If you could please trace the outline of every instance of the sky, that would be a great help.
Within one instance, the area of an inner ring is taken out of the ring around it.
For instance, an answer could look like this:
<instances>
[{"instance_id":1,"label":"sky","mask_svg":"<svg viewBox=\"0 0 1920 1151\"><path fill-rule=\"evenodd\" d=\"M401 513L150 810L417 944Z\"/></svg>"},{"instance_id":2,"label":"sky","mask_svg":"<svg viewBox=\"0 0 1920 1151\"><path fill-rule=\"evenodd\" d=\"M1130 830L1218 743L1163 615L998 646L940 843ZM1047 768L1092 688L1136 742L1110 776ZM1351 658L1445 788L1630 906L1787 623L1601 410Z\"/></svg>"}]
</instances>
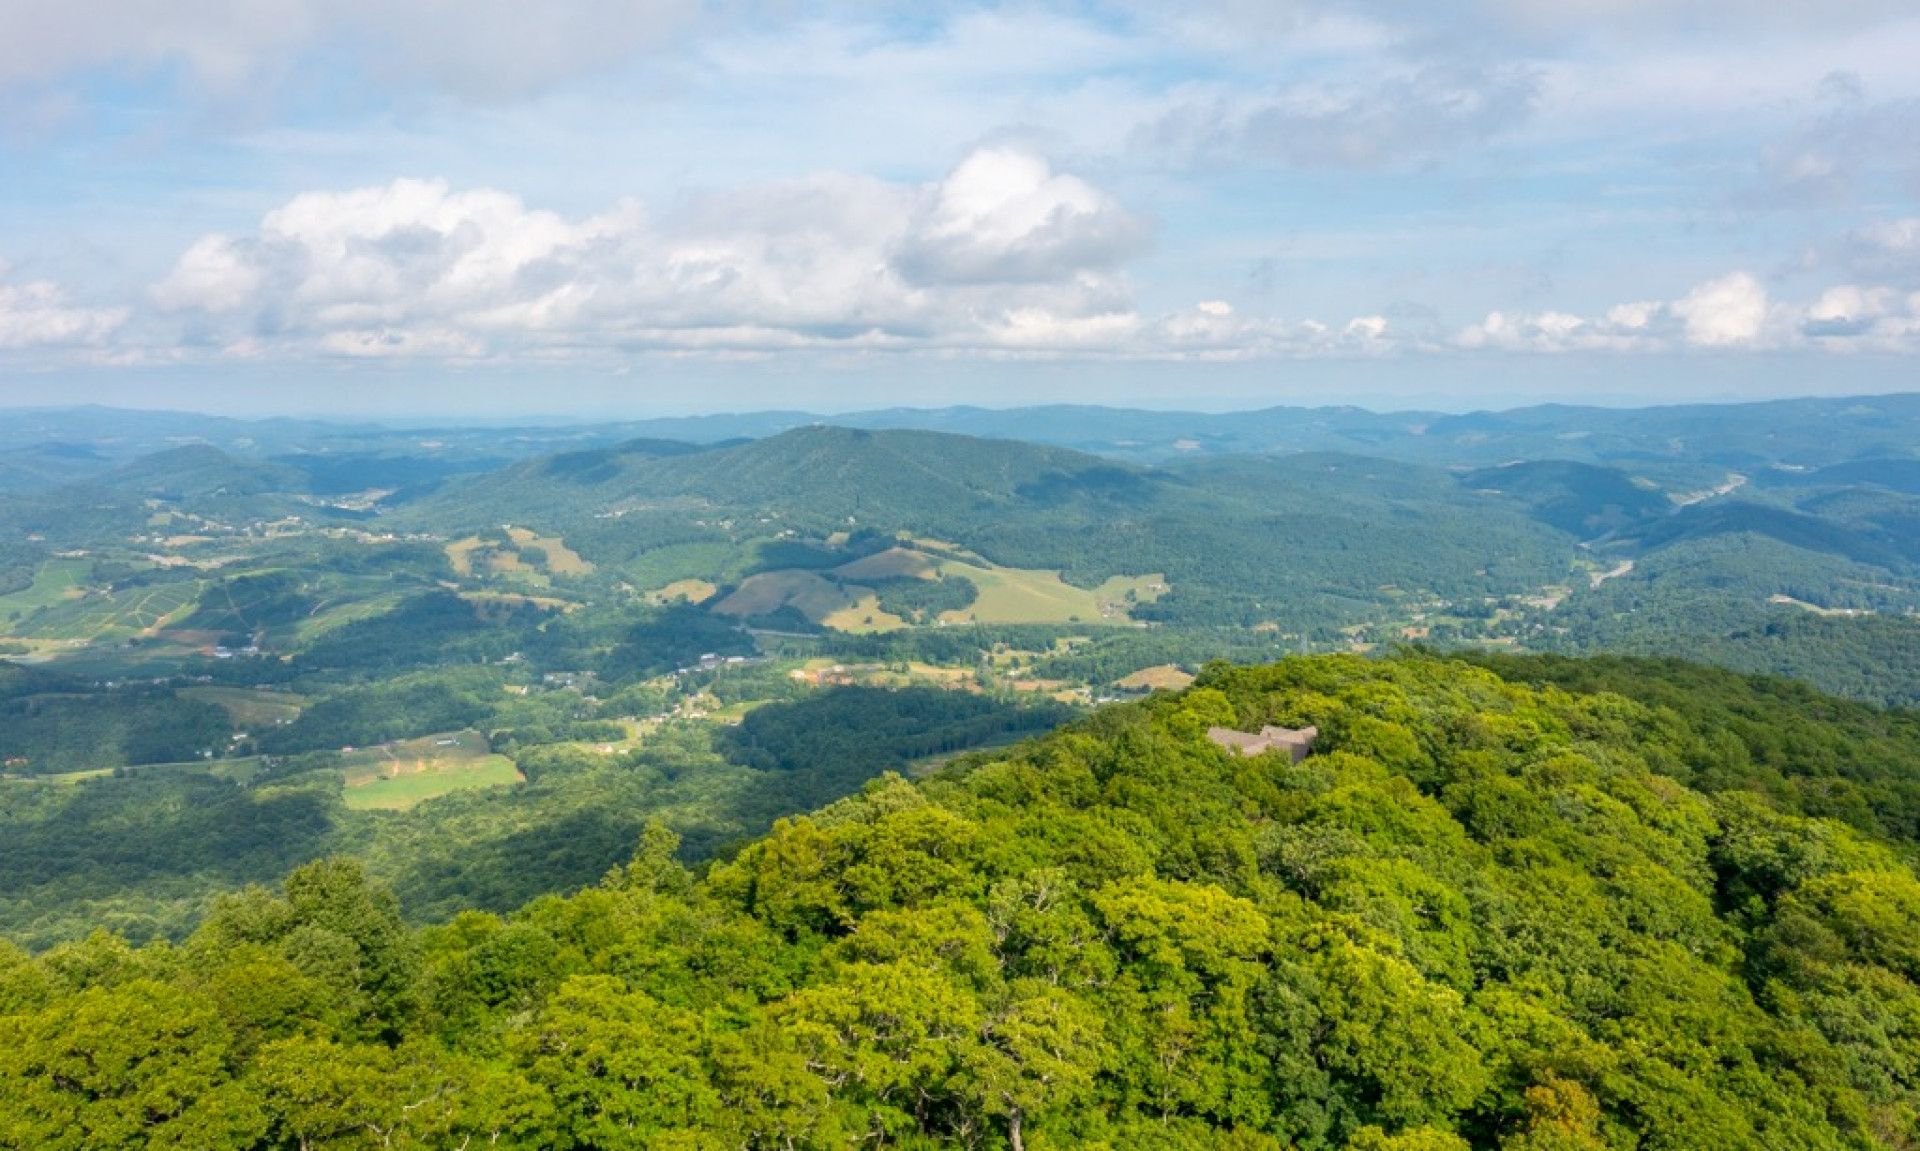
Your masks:
<instances>
[{"instance_id":1,"label":"sky","mask_svg":"<svg viewBox=\"0 0 1920 1151\"><path fill-rule=\"evenodd\" d=\"M1287 403L1462 409L1541 402L1637 403L1920 390L1920 7L1907 0L1514 0L1004 3L763 0L0 0L0 406L106 403L262 415L650 415L722 410L1076 402L1215 409Z\"/></svg>"}]
</instances>

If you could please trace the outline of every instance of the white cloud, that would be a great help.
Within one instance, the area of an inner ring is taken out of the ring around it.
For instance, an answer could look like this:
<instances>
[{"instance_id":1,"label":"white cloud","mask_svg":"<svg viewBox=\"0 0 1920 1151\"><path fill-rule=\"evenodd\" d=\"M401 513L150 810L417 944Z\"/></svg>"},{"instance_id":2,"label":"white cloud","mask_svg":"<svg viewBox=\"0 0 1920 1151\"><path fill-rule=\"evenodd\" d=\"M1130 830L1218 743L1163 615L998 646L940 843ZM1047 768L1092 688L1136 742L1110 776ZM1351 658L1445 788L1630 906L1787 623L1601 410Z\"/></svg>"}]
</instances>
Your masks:
<instances>
[{"instance_id":1,"label":"white cloud","mask_svg":"<svg viewBox=\"0 0 1920 1151\"><path fill-rule=\"evenodd\" d=\"M492 189L457 191L440 181L400 180L386 186L300 195L266 216L251 235L202 237L150 293L163 309L201 314L234 348L368 355L575 354L653 348L709 349L820 346L1076 347L1125 335L1138 321L1119 263L1141 245L1145 228L1103 192L1029 154L997 147L971 153L943 181L920 187L834 173L695 198L656 218L635 201L577 220L527 207L518 197Z\"/></svg>"},{"instance_id":2,"label":"white cloud","mask_svg":"<svg viewBox=\"0 0 1920 1151\"><path fill-rule=\"evenodd\" d=\"M1672 352L1686 349L1768 351L1790 350L1920 352L1920 292L1905 294L1887 286L1832 285L1807 304L1775 302L1752 274L1738 272L1699 284L1679 299L1666 302L1647 301L1615 306L1598 318L1559 312L1521 313L1494 312L1456 334L1453 343L1461 348L1558 353L1575 352Z\"/></svg>"},{"instance_id":3,"label":"white cloud","mask_svg":"<svg viewBox=\"0 0 1920 1151\"><path fill-rule=\"evenodd\" d=\"M1765 288L1750 274L1738 272L1697 286L1685 297L1670 306L1682 322L1689 342L1706 347L1727 347L1753 344L1761 338L1768 316L1768 297Z\"/></svg>"},{"instance_id":4,"label":"white cloud","mask_svg":"<svg viewBox=\"0 0 1920 1151\"><path fill-rule=\"evenodd\" d=\"M1377 315L1360 316L1336 325L1313 319L1290 321L1274 317L1243 314L1226 301L1208 300L1164 317L1143 332L1127 351L1145 358L1217 361L1375 356L1427 349L1426 342L1394 329L1387 318Z\"/></svg>"},{"instance_id":5,"label":"white cloud","mask_svg":"<svg viewBox=\"0 0 1920 1151\"><path fill-rule=\"evenodd\" d=\"M129 312L122 308L87 308L70 305L59 285L43 280L12 284L0 279L0 349L13 350L50 346L98 346L125 322ZM0 261L0 278L5 276L8 267Z\"/></svg>"},{"instance_id":6,"label":"white cloud","mask_svg":"<svg viewBox=\"0 0 1920 1151\"><path fill-rule=\"evenodd\" d=\"M1074 176L1054 173L1044 160L1030 153L1008 148L984 148L969 155L927 199L902 247L899 263L914 280L925 283L993 283L1049 281L1075 269L1115 267L1144 246L1146 227L1102 192Z\"/></svg>"},{"instance_id":7,"label":"white cloud","mask_svg":"<svg viewBox=\"0 0 1920 1151\"><path fill-rule=\"evenodd\" d=\"M1217 297L1153 319L1143 318L1123 265L1140 247L1145 227L1105 192L1025 151L986 147L967 155L943 180L920 186L831 173L692 198L657 215L636 201L577 219L529 207L510 193L419 180L293 197L247 235L202 237L150 293L154 302L231 357L415 357L451 361L623 361L650 351L717 356L810 350L1211 360L1445 352L1656 353L1689 350L1916 350L1916 296L1882 285L1835 284L1807 303L1776 302L1755 275L1739 271L1700 283L1674 299L1625 302L1592 316L1562 310L1493 312L1445 340L1372 313L1335 321L1252 315ZM104 336L122 316L70 310L69 329ZM1897 226L1881 238L1897 246L1905 235Z\"/></svg>"}]
</instances>

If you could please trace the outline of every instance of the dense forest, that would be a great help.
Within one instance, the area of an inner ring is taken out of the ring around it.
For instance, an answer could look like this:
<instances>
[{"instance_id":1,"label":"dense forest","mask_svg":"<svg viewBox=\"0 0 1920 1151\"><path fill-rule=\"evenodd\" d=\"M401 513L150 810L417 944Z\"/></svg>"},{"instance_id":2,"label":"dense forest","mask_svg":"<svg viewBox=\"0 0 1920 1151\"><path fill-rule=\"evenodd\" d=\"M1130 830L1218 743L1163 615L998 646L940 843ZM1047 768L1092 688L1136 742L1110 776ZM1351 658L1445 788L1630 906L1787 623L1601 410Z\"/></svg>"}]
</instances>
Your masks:
<instances>
[{"instance_id":1,"label":"dense forest","mask_svg":"<svg viewBox=\"0 0 1920 1151\"><path fill-rule=\"evenodd\" d=\"M1057 704L1005 701L953 691L838 688L760 707L740 728L670 727L631 751L603 755L567 737L593 734L590 724L539 715L542 699L566 700L559 692L486 713L471 676L456 673L399 684L391 693L362 688L344 695L340 714L317 707L285 731L298 746L316 729L354 741L371 730L434 731L482 712L522 726L495 730L492 745L513 749L526 782L512 787L454 793L403 811L352 810L343 801L341 756L325 752L280 755L248 774L214 774L171 767L128 770L75 784L0 786L0 829L8 865L0 870L0 934L39 948L106 926L136 940L185 937L220 893L250 883L275 883L297 866L330 853L349 852L399 895L409 922L433 922L472 908L507 911L542 894L590 884L625 857L648 820L658 820L684 839L682 857L695 862L736 847L784 816L832 802L886 771L907 771L918 761L1049 729L1072 713ZM430 709L408 715L402 704Z\"/></svg>"},{"instance_id":2,"label":"dense forest","mask_svg":"<svg viewBox=\"0 0 1920 1151\"><path fill-rule=\"evenodd\" d=\"M41 1148L783 1148L873 1146L1345 1149L1357 1151L1913 1148L1920 1111L1920 896L1911 798L1920 758L1914 719L1734 675L1652 663L1501 660L1486 666L1412 654L1396 658L1306 657L1250 669L1213 664L1190 691L1115 707L1016 748L966 756L919 784L888 776L691 873L669 829L649 824L595 887L416 930L360 863L335 857L222 899L190 938L136 948L104 933L35 955L0 950L0 1145ZM1317 725L1313 755L1237 757L1208 742L1208 726Z\"/></svg>"}]
</instances>

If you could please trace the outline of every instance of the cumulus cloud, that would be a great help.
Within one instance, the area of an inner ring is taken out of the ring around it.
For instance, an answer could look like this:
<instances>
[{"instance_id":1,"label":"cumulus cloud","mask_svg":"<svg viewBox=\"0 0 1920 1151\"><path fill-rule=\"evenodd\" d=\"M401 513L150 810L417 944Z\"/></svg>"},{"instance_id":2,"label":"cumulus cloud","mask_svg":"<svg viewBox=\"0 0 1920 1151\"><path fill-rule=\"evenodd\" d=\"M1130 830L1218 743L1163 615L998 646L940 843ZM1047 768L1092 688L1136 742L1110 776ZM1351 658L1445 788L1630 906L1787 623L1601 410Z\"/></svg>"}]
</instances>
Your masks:
<instances>
[{"instance_id":1,"label":"cumulus cloud","mask_svg":"<svg viewBox=\"0 0 1920 1151\"><path fill-rule=\"evenodd\" d=\"M1596 321L1565 312L1551 311L1530 314L1493 311L1482 321L1463 330L1455 341L1461 346L1472 349L1569 351L1574 350L1631 350L1645 337L1648 317L1638 312L1624 312Z\"/></svg>"},{"instance_id":2,"label":"cumulus cloud","mask_svg":"<svg viewBox=\"0 0 1920 1151\"><path fill-rule=\"evenodd\" d=\"M1426 341L1396 329L1384 315L1362 315L1334 325L1314 319L1286 320L1274 317L1243 314L1226 301L1209 300L1163 317L1143 332L1135 353L1151 358L1171 358L1207 361L1333 357L1380 356L1426 348Z\"/></svg>"},{"instance_id":3,"label":"cumulus cloud","mask_svg":"<svg viewBox=\"0 0 1920 1151\"><path fill-rule=\"evenodd\" d=\"M1750 345L1760 338L1768 317L1768 298L1765 288L1750 274L1738 272L1697 286L1670 307L1683 323L1687 339L1696 345L1711 347Z\"/></svg>"},{"instance_id":4,"label":"cumulus cloud","mask_svg":"<svg viewBox=\"0 0 1920 1151\"><path fill-rule=\"evenodd\" d=\"M0 261L0 349L13 350L52 346L98 346L126 321L128 311L121 308L85 308L69 303L62 289L50 281L41 280L15 284L6 282L7 265Z\"/></svg>"},{"instance_id":5,"label":"cumulus cloud","mask_svg":"<svg viewBox=\"0 0 1920 1151\"><path fill-rule=\"evenodd\" d=\"M912 278L923 283L1045 282L1082 268L1112 269L1141 249L1147 236L1143 224L1099 190L1073 175L1055 174L1042 158L1015 149L989 148L972 153L927 197L901 250L898 263Z\"/></svg>"},{"instance_id":6,"label":"cumulus cloud","mask_svg":"<svg viewBox=\"0 0 1920 1151\"><path fill-rule=\"evenodd\" d=\"M1755 275L1740 271L1702 282L1675 297L1622 303L1601 313L1497 311L1445 338L1426 319L1409 326L1373 313L1344 319L1288 319L1242 312L1230 301L1212 298L1160 316L1143 315L1125 268L1144 241L1145 225L1102 190L1026 151L986 147L969 154L941 180L917 185L835 173L699 196L658 213L633 200L578 218L530 207L511 193L422 180L293 197L245 235L205 235L187 248L149 297L197 340L231 357L413 357L444 361L621 361L641 353L760 354L800 350L1210 360L1447 352L1652 353L1683 351L1920 351L1920 293L1866 282L1832 285L1810 301L1778 301ZM31 285L0 296L0 341L101 340L125 315L66 307L50 285ZM1911 243L1906 220L1871 232L1890 251Z\"/></svg>"},{"instance_id":7,"label":"cumulus cloud","mask_svg":"<svg viewBox=\"0 0 1920 1151\"><path fill-rule=\"evenodd\" d=\"M1669 352L1689 349L1768 351L1808 349L1838 352L1869 351L1920 352L1920 292L1908 294L1887 286L1832 285L1804 304L1776 301L1752 274L1737 272L1699 284L1672 301L1646 301L1615 306L1599 317L1560 312L1518 313L1495 312L1456 334L1453 343L1462 348L1556 353L1579 352Z\"/></svg>"},{"instance_id":8,"label":"cumulus cloud","mask_svg":"<svg viewBox=\"0 0 1920 1151\"><path fill-rule=\"evenodd\" d=\"M581 219L530 208L512 194L492 189L455 190L440 181L400 180L382 187L302 194L266 216L252 234L203 236L150 293L157 306L220 325L235 348L270 346L352 355L484 355L627 348L760 349L814 346L1079 346L1123 335L1137 320L1119 264L1143 242L1144 227L1103 192L1025 152L985 148L966 157L945 179L925 187L831 174L697 198L658 218L636 201Z\"/></svg>"}]
</instances>

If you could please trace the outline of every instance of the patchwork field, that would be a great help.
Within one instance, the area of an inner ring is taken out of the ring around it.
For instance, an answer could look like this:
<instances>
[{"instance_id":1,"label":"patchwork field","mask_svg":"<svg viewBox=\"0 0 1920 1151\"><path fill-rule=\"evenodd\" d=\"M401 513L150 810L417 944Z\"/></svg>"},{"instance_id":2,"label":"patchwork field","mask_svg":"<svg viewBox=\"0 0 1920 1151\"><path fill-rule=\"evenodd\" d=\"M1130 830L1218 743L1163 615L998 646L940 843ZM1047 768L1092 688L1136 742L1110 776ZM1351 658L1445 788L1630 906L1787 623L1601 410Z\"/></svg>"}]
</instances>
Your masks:
<instances>
[{"instance_id":1,"label":"patchwork field","mask_svg":"<svg viewBox=\"0 0 1920 1151\"><path fill-rule=\"evenodd\" d=\"M1132 605L1152 601L1167 590L1163 575L1115 576L1090 589L1067 584L1056 570L1005 568L957 546L930 541L913 541L913 546L895 546L828 570L838 581L814 571L791 569L759 573L747 579L710 609L724 615L756 616L791 607L818 624L849 632L890 631L909 626L908 621L881 608L870 584L891 580L963 577L977 588L977 599L966 608L940 613L941 623L1044 624L1129 621Z\"/></svg>"},{"instance_id":2,"label":"patchwork field","mask_svg":"<svg viewBox=\"0 0 1920 1151\"><path fill-rule=\"evenodd\" d=\"M427 800L461 790L509 785L525 780L510 758L492 753L484 736L474 731L462 731L408 740L342 754L346 807L355 810L405 810Z\"/></svg>"},{"instance_id":3,"label":"patchwork field","mask_svg":"<svg viewBox=\"0 0 1920 1151\"><path fill-rule=\"evenodd\" d=\"M91 561L84 559L53 559L43 564L36 574L33 584L28 588L0 596L0 623L24 618L33 612L68 598L76 598L82 594L84 582L91 569Z\"/></svg>"},{"instance_id":4,"label":"patchwork field","mask_svg":"<svg viewBox=\"0 0 1920 1151\"><path fill-rule=\"evenodd\" d=\"M648 602L655 604L667 604L677 602L701 604L713 598L718 592L716 585L706 579L688 578L674 581L665 586L646 593L644 597Z\"/></svg>"},{"instance_id":5,"label":"patchwork field","mask_svg":"<svg viewBox=\"0 0 1920 1151\"><path fill-rule=\"evenodd\" d=\"M547 537L525 528L515 527L506 529L511 545L475 536L447 543L444 550L454 571L464 577L500 575L538 578L542 575L574 576L592 573L595 566L567 546L561 537Z\"/></svg>"},{"instance_id":6,"label":"patchwork field","mask_svg":"<svg viewBox=\"0 0 1920 1151\"><path fill-rule=\"evenodd\" d=\"M508 536L525 552L530 550L539 553L539 565L552 575L585 575L594 571L594 565L569 548L560 537L544 537L527 528L508 528Z\"/></svg>"},{"instance_id":7,"label":"patchwork field","mask_svg":"<svg viewBox=\"0 0 1920 1151\"><path fill-rule=\"evenodd\" d=\"M55 571L44 570L34 587L0 600L0 634L55 641L90 642L152 634L191 613L202 586L192 581L110 590L83 586L84 569L63 568ZM54 561L62 564L85 561Z\"/></svg>"},{"instance_id":8,"label":"patchwork field","mask_svg":"<svg viewBox=\"0 0 1920 1151\"><path fill-rule=\"evenodd\" d=\"M880 609L872 590L856 585L840 585L812 571L786 570L756 574L745 579L735 590L711 607L716 614L760 617L790 606L815 623L849 632L886 631L907 627L907 622Z\"/></svg>"}]
</instances>

